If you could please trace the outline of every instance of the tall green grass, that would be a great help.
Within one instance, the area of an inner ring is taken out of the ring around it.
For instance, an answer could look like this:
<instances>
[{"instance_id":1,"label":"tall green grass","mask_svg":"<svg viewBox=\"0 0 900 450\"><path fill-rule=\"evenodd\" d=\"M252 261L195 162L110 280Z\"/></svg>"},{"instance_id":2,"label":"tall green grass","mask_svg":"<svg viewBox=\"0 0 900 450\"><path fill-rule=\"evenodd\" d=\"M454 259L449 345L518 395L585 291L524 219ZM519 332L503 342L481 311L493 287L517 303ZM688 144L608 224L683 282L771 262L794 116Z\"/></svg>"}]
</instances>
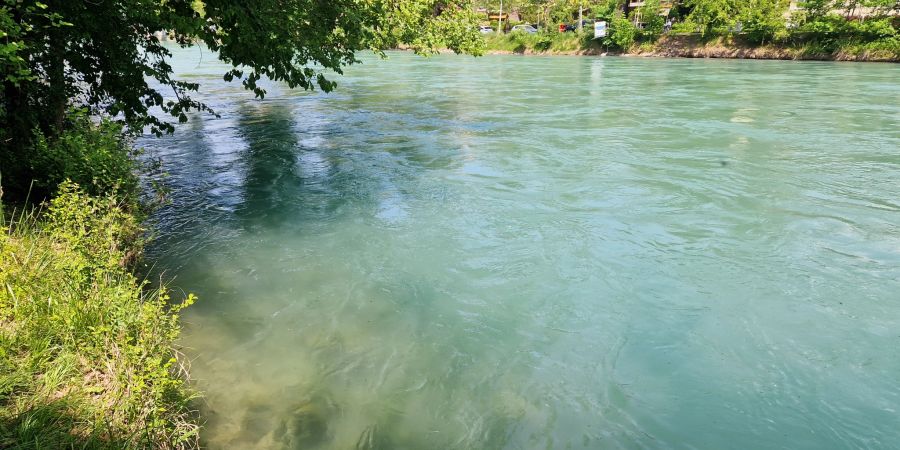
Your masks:
<instances>
[{"instance_id":1,"label":"tall green grass","mask_svg":"<svg viewBox=\"0 0 900 450\"><path fill-rule=\"evenodd\" d=\"M173 344L179 333L179 311L194 301L193 295L173 304L166 289L153 289L133 275L129 266L139 255L142 231L136 217L114 195L90 196L72 182L60 184L57 195L45 209L7 210L0 218L0 411L0 449L59 449L68 448L109 449L149 448L174 449L198 447L196 416L189 405L195 394L185 385L185 369Z\"/></svg>"},{"instance_id":2,"label":"tall green grass","mask_svg":"<svg viewBox=\"0 0 900 450\"><path fill-rule=\"evenodd\" d=\"M592 39L594 33L572 33L544 32L531 34L520 32L515 32L504 34L490 34L485 36L485 46L488 51L496 51L516 53L568 53L602 49L601 43Z\"/></svg>"}]
</instances>

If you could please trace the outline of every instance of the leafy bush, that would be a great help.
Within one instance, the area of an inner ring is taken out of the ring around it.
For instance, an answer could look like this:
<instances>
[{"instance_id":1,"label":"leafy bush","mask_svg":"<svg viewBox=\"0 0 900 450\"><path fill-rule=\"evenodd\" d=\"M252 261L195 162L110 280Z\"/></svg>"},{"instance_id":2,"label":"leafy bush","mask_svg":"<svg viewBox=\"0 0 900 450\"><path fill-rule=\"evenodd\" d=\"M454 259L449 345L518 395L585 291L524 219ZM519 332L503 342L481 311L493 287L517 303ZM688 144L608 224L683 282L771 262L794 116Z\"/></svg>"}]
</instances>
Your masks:
<instances>
[{"instance_id":1,"label":"leafy bush","mask_svg":"<svg viewBox=\"0 0 900 450\"><path fill-rule=\"evenodd\" d=\"M528 51L541 52L571 52L582 51L595 48L600 44L592 39L593 33L564 33L552 32L546 33L542 32L531 34L517 32L499 35L495 34L485 36L485 45L488 50L521 53Z\"/></svg>"},{"instance_id":2,"label":"leafy bush","mask_svg":"<svg viewBox=\"0 0 900 450\"><path fill-rule=\"evenodd\" d=\"M27 63L26 59L22 57L23 50L25 50L25 44L21 39L24 30L20 22L15 19L8 7L4 6L0 8L0 30L2 30L0 37L4 38L0 45L0 72L8 76L7 81L16 83L33 79L33 77Z\"/></svg>"},{"instance_id":3,"label":"leafy bush","mask_svg":"<svg viewBox=\"0 0 900 450\"><path fill-rule=\"evenodd\" d=\"M114 194L129 201L136 200L138 189L138 184L135 174L136 166L132 157L133 151L123 137L121 125L105 120L96 125L92 124L88 116L82 112L75 112L70 117L71 123L62 134L51 139L36 131L34 150L29 162L29 172L32 176L36 194L45 197L55 193L56 187L68 179L83 187L86 192L92 195Z\"/></svg>"},{"instance_id":4,"label":"leafy bush","mask_svg":"<svg viewBox=\"0 0 900 450\"><path fill-rule=\"evenodd\" d=\"M853 57L864 57L867 59L876 59L888 61L897 61L900 57L900 37L892 37L870 42L846 43L839 45L836 51L842 55L845 59L853 59Z\"/></svg>"},{"instance_id":5,"label":"leafy bush","mask_svg":"<svg viewBox=\"0 0 900 450\"><path fill-rule=\"evenodd\" d=\"M621 50L626 51L632 47L635 41L638 31L634 24L619 12L612 17L610 25L610 31L606 41L607 45Z\"/></svg>"},{"instance_id":6,"label":"leafy bush","mask_svg":"<svg viewBox=\"0 0 900 450\"><path fill-rule=\"evenodd\" d=\"M734 26L736 13L735 8L736 4L727 0L686 0L684 4L692 10L687 17L692 23L697 24L700 31L701 35L705 36L711 34L715 35L728 33L726 32Z\"/></svg>"},{"instance_id":7,"label":"leafy bush","mask_svg":"<svg viewBox=\"0 0 900 450\"><path fill-rule=\"evenodd\" d=\"M695 33L699 31L699 26L695 23L694 23L689 20L684 21L675 23L672 27L672 33L679 34L686 34Z\"/></svg>"},{"instance_id":8,"label":"leafy bush","mask_svg":"<svg viewBox=\"0 0 900 450\"><path fill-rule=\"evenodd\" d=\"M9 225L0 218L0 336L0 448L189 448L197 446L197 426L189 405L193 394L186 388L173 343L179 334L179 310L195 301L193 295L172 306L166 289L149 290L126 269L139 247L140 228L135 217L123 208L117 196L92 197L68 181L59 187L59 194L39 220L37 212L21 216Z\"/></svg>"},{"instance_id":9,"label":"leafy bush","mask_svg":"<svg viewBox=\"0 0 900 450\"><path fill-rule=\"evenodd\" d=\"M816 48L822 53L846 52L853 53L876 52L883 55L888 59L896 59L900 54L897 50L896 41L900 35L889 18L873 18L861 21L850 21L837 14L829 14L805 22L797 29L792 38L796 43L804 45L809 48Z\"/></svg>"},{"instance_id":10,"label":"leafy bush","mask_svg":"<svg viewBox=\"0 0 900 450\"><path fill-rule=\"evenodd\" d=\"M660 7L659 0L647 0L642 7L634 12L639 14L644 26L640 33L643 38L650 41L656 41L662 35L665 24L665 18L660 15Z\"/></svg>"},{"instance_id":11,"label":"leafy bush","mask_svg":"<svg viewBox=\"0 0 900 450\"><path fill-rule=\"evenodd\" d=\"M596 20L603 20L609 22L619 9L619 2L616 0L605 0L591 5L591 9Z\"/></svg>"},{"instance_id":12,"label":"leafy bush","mask_svg":"<svg viewBox=\"0 0 900 450\"><path fill-rule=\"evenodd\" d=\"M893 37L899 34L894 26L891 18L879 18L862 21L846 21L846 30L850 33L860 37L865 40L869 40L873 41Z\"/></svg>"},{"instance_id":13,"label":"leafy bush","mask_svg":"<svg viewBox=\"0 0 900 450\"><path fill-rule=\"evenodd\" d=\"M783 40L788 36L786 23L784 15L788 9L789 3L785 0L753 0L740 11L740 20L749 41L755 44L763 44L777 40Z\"/></svg>"},{"instance_id":14,"label":"leafy bush","mask_svg":"<svg viewBox=\"0 0 900 450\"><path fill-rule=\"evenodd\" d=\"M798 30L798 32L823 35L836 35L844 38L853 37L865 40L875 40L889 37L897 35L897 31L894 27L891 18L875 18L861 21L849 20L837 14L830 14L816 20L806 21Z\"/></svg>"},{"instance_id":15,"label":"leafy bush","mask_svg":"<svg viewBox=\"0 0 900 450\"><path fill-rule=\"evenodd\" d=\"M538 51L546 51L550 49L554 41L548 36L542 34L542 35L538 36L537 40L534 44L534 49Z\"/></svg>"}]
</instances>

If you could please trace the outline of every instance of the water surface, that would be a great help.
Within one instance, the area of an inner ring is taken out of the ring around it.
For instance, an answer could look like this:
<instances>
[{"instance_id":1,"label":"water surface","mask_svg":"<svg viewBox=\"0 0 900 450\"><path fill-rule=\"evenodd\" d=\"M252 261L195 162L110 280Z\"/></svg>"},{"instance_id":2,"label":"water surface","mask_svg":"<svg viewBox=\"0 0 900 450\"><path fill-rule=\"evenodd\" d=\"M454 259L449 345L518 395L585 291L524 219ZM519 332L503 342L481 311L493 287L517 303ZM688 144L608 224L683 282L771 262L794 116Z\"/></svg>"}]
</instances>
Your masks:
<instances>
[{"instance_id":1,"label":"water surface","mask_svg":"<svg viewBox=\"0 0 900 450\"><path fill-rule=\"evenodd\" d=\"M158 269L175 278L174 286L197 293L201 301L185 313L184 344L204 399L204 440L211 448L516 449L548 448L799 449L897 448L900 443L900 72L897 65L566 57L417 57L400 53L350 68L334 94L306 93L272 85L264 102L221 80L224 70L207 51L178 50L175 65L182 77L203 83L202 96L222 117L195 116L174 135L140 142L168 171L172 202L153 218L160 235L149 255Z\"/></svg>"}]
</instances>

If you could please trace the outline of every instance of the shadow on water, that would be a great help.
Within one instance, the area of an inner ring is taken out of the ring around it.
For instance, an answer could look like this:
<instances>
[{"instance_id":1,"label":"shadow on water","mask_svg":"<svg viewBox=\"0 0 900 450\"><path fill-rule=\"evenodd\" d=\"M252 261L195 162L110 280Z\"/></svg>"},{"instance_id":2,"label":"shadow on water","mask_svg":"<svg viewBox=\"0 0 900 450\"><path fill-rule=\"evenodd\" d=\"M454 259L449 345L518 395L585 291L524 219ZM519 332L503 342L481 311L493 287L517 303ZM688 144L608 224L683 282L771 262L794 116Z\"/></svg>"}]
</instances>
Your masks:
<instances>
[{"instance_id":1,"label":"shadow on water","mask_svg":"<svg viewBox=\"0 0 900 450\"><path fill-rule=\"evenodd\" d=\"M490 300L507 305L508 318L486 304L465 271L439 278L389 260L405 247L414 246L426 254L428 246L400 238L382 243L371 274L343 273L339 256L326 260L331 274L286 273L301 255L306 241L293 241L349 222L366 224L359 233L375 233L382 199L402 197L398 192L417 188L418 176L460 167L459 145L473 130L408 107L390 112L334 111L334 122L302 122L317 111L304 108L304 118L297 118L297 104L279 102L241 104L222 119L195 118L189 129L166 140L181 153L163 157L172 174L173 198L164 249L180 254L179 283L199 294L202 300L187 313L189 340L198 348L197 371L214 390L201 408L208 421L204 438L212 447L321 448L497 448L544 445L546 436L536 431L567 419L547 412L544 398L528 391L547 392L547 386L530 384L534 367L546 372L559 363L534 349L565 349L576 335L550 330L544 335L520 336L517 330L533 328L534 312L515 295ZM347 300L336 298L348 282L337 279L346 274L361 288L348 287ZM442 235L442 248L459 249L464 244ZM598 395L594 401L615 405L614 393ZM325 296L335 303L318 306L316 296ZM413 374L422 378L422 385L408 385ZM526 282L516 290L540 290ZM531 342L532 349L524 349L518 338ZM440 263L436 260L422 259L420 266ZM466 258L454 249L446 257ZM295 287L303 293L288 294Z\"/></svg>"},{"instance_id":2,"label":"shadow on water","mask_svg":"<svg viewBox=\"0 0 900 450\"><path fill-rule=\"evenodd\" d=\"M178 284L194 290L203 299L186 318L188 333L213 334L219 342L206 350L196 365L210 364L200 372L212 376L209 369L226 371L249 392L228 392L240 406L235 411L220 399L210 398L201 407L208 421L203 440L221 445L218 434L229 434L226 446L288 448L332 448L335 444L335 425L344 410L358 407L321 373L311 378L269 373L279 380L295 378L287 383L266 378L264 372L291 372L281 364L268 362L269 366L247 374L241 361L255 358L246 354L273 350L274 345L265 341L295 338L273 330L273 313L310 300L285 295L291 286L313 289L313 283L286 279L281 272L288 267L271 264L270 258L291 257L291 242L281 242L280 237L321 232L341 221L342 209L350 204L357 214L376 213L385 191L399 191L395 178L411 179L421 172L450 164L449 152L435 152L422 142L433 138L425 128L417 139L377 132L362 113L349 119L358 121L350 132L324 122L310 128L298 123L293 105L280 102L240 105L222 119L194 118L188 128L154 143L170 175L173 202L155 216L160 228L168 233L158 242L160 270L178 268ZM362 416L368 418L353 430L356 449L396 448L397 442L417 448L429 445L429 438L393 431L404 428L404 409L397 404L421 403L410 393L383 395ZM314 344L311 356L286 352L286 359L319 358L302 365L323 364L324 371L339 370L373 359L367 354L346 355L341 338L324 338L327 351ZM397 292L385 305L425 302L437 293L412 287L410 292ZM370 310L384 322L401 322L384 308ZM330 333L313 325L304 332L313 336ZM353 147L355 142L365 142L373 151L359 152ZM272 252L256 252L258 246L271 246ZM421 305L413 309L415 314L428 313ZM222 354L210 355L210 348L225 350ZM403 283L427 286L427 280ZM466 351L468 360L476 353L474 348ZM417 324L427 323L425 316L415 320ZM444 341L450 336L431 336ZM243 306L252 300L254 307Z\"/></svg>"},{"instance_id":3,"label":"shadow on water","mask_svg":"<svg viewBox=\"0 0 900 450\"><path fill-rule=\"evenodd\" d=\"M243 226L249 229L262 227L273 228L282 227L288 220L295 220L303 215L302 209L310 205L305 204L305 184L297 166L297 155L303 150L298 147L298 139L294 131L292 112L284 103L267 103L254 107L246 106L241 110L237 123L238 134L246 141L247 148L240 157L246 170L242 185L244 194L235 214Z\"/></svg>"},{"instance_id":4,"label":"shadow on water","mask_svg":"<svg viewBox=\"0 0 900 450\"><path fill-rule=\"evenodd\" d=\"M355 208L364 210L373 206L384 191L390 189L395 177L407 178L421 173L435 158L420 155L422 149L404 138L386 136L366 118L346 117L351 123L351 132L344 128L347 124L313 120L312 124L301 123L307 118L297 117L297 105L282 102L243 106L236 122L237 133L245 142L246 148L239 157L244 170L241 201L234 214L243 228L249 231L266 230L298 231L307 224L314 230L325 231L322 226L339 220L344 208L350 204ZM377 151L358 151L360 143ZM390 148L391 152L378 151L378 143ZM329 112L337 116L341 112Z\"/></svg>"},{"instance_id":5,"label":"shadow on water","mask_svg":"<svg viewBox=\"0 0 900 450\"><path fill-rule=\"evenodd\" d=\"M321 225L334 220L340 208L348 202L374 201L375 193L366 190L379 188L377 183L366 182L373 175L362 170L338 170L338 165L348 157L330 138L338 132L328 129L305 130L298 128L295 105L285 102L239 102L235 105L220 105L223 118L215 119L198 115L174 135L143 142L150 150L150 157L161 161L163 177L156 179L170 188L169 203L154 213L152 227L164 232L147 251L151 259L160 259L170 271L190 262L198 250L217 246L245 232L263 233L267 230L298 231L307 224L316 230L325 229ZM356 169L368 168L360 164Z\"/></svg>"}]
</instances>

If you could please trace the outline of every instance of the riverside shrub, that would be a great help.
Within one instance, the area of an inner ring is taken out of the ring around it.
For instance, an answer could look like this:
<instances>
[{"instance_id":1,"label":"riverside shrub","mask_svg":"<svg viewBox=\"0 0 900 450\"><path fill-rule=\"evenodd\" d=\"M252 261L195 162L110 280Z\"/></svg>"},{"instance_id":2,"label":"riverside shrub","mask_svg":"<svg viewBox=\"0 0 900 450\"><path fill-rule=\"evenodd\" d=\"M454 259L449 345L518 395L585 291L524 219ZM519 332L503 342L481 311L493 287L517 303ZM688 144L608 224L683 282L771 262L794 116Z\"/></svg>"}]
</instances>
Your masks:
<instances>
[{"instance_id":1,"label":"riverside shrub","mask_svg":"<svg viewBox=\"0 0 900 450\"><path fill-rule=\"evenodd\" d=\"M84 111L73 111L67 117L68 127L57 136L49 137L35 129L31 146L18 153L0 152L0 166L3 170L3 182L9 196L20 201L29 195L32 200L40 201L55 194L58 186L66 180L75 182L88 194L97 196L114 194L124 202L137 203L139 188L136 176L135 152L124 137L122 125L105 119L95 124Z\"/></svg>"},{"instance_id":2,"label":"riverside shrub","mask_svg":"<svg viewBox=\"0 0 900 450\"><path fill-rule=\"evenodd\" d=\"M91 196L74 183L64 182L44 214L34 212L3 222L0 238L0 448L83 448L94 449L147 448L176 449L197 447L197 424L189 404L194 394L184 385L184 372L173 344L179 333L179 312L194 301L193 295L173 304L167 289L150 289L127 269L140 247L141 228L135 218L115 195Z\"/></svg>"},{"instance_id":3,"label":"riverside shrub","mask_svg":"<svg viewBox=\"0 0 900 450\"><path fill-rule=\"evenodd\" d=\"M612 17L610 25L610 33L606 40L607 45L625 51L629 50L633 45L638 34L638 30L632 22L621 14L617 14Z\"/></svg>"}]
</instances>

